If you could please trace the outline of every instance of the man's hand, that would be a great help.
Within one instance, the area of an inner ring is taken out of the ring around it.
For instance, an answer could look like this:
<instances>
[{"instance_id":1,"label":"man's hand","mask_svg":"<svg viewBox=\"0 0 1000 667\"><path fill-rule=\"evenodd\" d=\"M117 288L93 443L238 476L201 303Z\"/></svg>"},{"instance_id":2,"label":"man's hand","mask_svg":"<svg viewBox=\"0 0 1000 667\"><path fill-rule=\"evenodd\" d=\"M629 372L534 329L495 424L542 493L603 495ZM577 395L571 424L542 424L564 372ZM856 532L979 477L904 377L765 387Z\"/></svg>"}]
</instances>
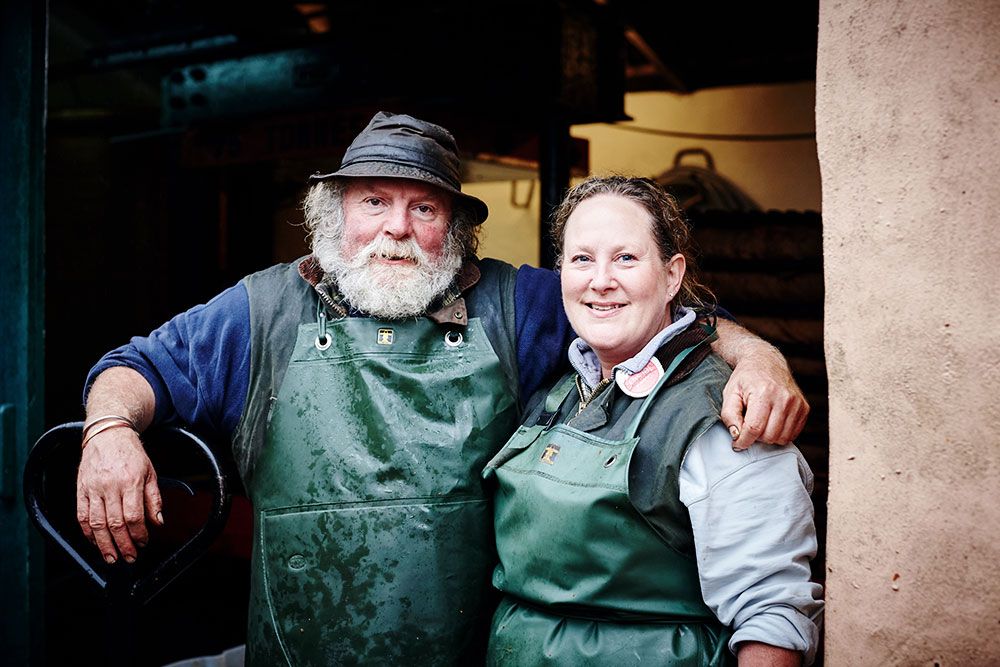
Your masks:
<instances>
[{"instance_id":1,"label":"man's hand","mask_svg":"<svg viewBox=\"0 0 1000 667\"><path fill-rule=\"evenodd\" d=\"M727 321L719 320L719 340L712 346L733 368L733 373L723 392L722 420L733 436L733 448L739 450L746 449L756 441L778 444L789 444L804 428L810 408L801 391L793 379L787 363L777 349L739 326Z\"/></svg>"},{"instance_id":2,"label":"man's hand","mask_svg":"<svg viewBox=\"0 0 1000 667\"><path fill-rule=\"evenodd\" d=\"M140 432L146 429L152 420L155 404L153 390L141 374L127 367L111 367L99 374L90 389L87 401L88 418L94 425L94 435L84 445L77 480L77 519L85 536L99 548L106 562L114 563L119 556L132 563L137 556L137 547L145 546L149 538L145 522L147 518L157 525L163 525L162 504L156 474L134 427ZM96 424L106 419L122 422L106 429Z\"/></svg>"},{"instance_id":3,"label":"man's hand","mask_svg":"<svg viewBox=\"0 0 1000 667\"><path fill-rule=\"evenodd\" d=\"M114 563L120 554L128 563L134 562L137 556L137 547L145 547L149 538L145 519L162 526L162 503L155 472L137 434L129 428L114 428L98 434L89 441L83 451L77 482L77 519L86 537L99 548L106 562Z\"/></svg>"}]
</instances>

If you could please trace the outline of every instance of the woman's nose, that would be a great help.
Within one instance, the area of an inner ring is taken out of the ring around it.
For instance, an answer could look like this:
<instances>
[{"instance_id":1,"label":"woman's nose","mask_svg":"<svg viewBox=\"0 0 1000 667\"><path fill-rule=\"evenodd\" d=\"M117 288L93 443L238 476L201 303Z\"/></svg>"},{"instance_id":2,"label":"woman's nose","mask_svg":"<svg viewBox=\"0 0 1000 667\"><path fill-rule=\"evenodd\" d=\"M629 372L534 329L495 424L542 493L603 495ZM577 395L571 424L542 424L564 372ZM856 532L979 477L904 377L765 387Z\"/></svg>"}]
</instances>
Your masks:
<instances>
[{"instance_id":1,"label":"woman's nose","mask_svg":"<svg viewBox=\"0 0 1000 667\"><path fill-rule=\"evenodd\" d=\"M590 288L595 291L602 292L607 291L614 288L617 284L614 274L613 268L610 264L602 263L598 263L594 268L594 272L591 279Z\"/></svg>"}]
</instances>

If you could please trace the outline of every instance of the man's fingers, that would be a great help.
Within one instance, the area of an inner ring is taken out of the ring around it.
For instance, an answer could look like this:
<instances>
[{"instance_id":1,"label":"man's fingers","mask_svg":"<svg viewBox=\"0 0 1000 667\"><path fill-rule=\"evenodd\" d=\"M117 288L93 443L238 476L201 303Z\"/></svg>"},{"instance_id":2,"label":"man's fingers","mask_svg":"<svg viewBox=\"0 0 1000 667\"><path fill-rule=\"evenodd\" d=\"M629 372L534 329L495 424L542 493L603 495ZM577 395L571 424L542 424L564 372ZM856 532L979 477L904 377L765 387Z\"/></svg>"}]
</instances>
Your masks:
<instances>
[{"instance_id":1,"label":"man's fingers","mask_svg":"<svg viewBox=\"0 0 1000 667\"><path fill-rule=\"evenodd\" d=\"M765 426L763 432L758 436L758 440L766 443L783 445L788 444L788 440L781 440L786 427L786 419L791 416L781 411L776 406L771 409Z\"/></svg>"},{"instance_id":2,"label":"man's fingers","mask_svg":"<svg viewBox=\"0 0 1000 667\"><path fill-rule=\"evenodd\" d=\"M148 534L145 522L144 494L142 487L132 487L127 489L123 498L123 518L126 530L131 540L139 547L144 547L148 542Z\"/></svg>"},{"instance_id":3,"label":"man's fingers","mask_svg":"<svg viewBox=\"0 0 1000 667\"><path fill-rule=\"evenodd\" d=\"M122 499L111 499L105 498L105 511L107 519L107 528L121 556L129 563L134 562L137 555L136 548L129 534L125 520Z\"/></svg>"},{"instance_id":4,"label":"man's fingers","mask_svg":"<svg viewBox=\"0 0 1000 667\"><path fill-rule=\"evenodd\" d=\"M731 382L726 385L723 394L723 402L720 414L721 419L724 425L729 429L735 440L739 435L743 428L743 416L744 402L740 391Z\"/></svg>"},{"instance_id":5,"label":"man's fingers","mask_svg":"<svg viewBox=\"0 0 1000 667\"><path fill-rule=\"evenodd\" d=\"M794 441L802 431L805 425L809 411L809 405L803 401L797 404L790 414L786 417L780 437L777 442L781 444L788 444Z\"/></svg>"},{"instance_id":6,"label":"man's fingers","mask_svg":"<svg viewBox=\"0 0 1000 667\"><path fill-rule=\"evenodd\" d=\"M94 541L106 562L112 565L117 559L117 551L108 528L104 502L100 497L90 498L90 506L89 527Z\"/></svg>"},{"instance_id":7,"label":"man's fingers","mask_svg":"<svg viewBox=\"0 0 1000 667\"><path fill-rule=\"evenodd\" d=\"M768 423L771 411L771 405L758 399L749 402L739 437L733 443L733 449L738 450L743 450L748 448L762 436Z\"/></svg>"},{"instance_id":8,"label":"man's fingers","mask_svg":"<svg viewBox=\"0 0 1000 667\"><path fill-rule=\"evenodd\" d=\"M795 436L795 426L798 420L799 410L797 405L785 413L783 421L777 426L775 438L773 442L780 445L787 445L791 443Z\"/></svg>"},{"instance_id":9,"label":"man's fingers","mask_svg":"<svg viewBox=\"0 0 1000 667\"><path fill-rule=\"evenodd\" d=\"M81 486L77 486L77 521L85 537L92 543L96 544L90 524L90 502L88 497Z\"/></svg>"},{"instance_id":10,"label":"man's fingers","mask_svg":"<svg viewBox=\"0 0 1000 667\"><path fill-rule=\"evenodd\" d=\"M158 486L157 478L155 474L151 474L147 479L144 489L144 493L146 504L146 512L149 520L159 526L163 526L162 507L162 500Z\"/></svg>"},{"instance_id":11,"label":"man's fingers","mask_svg":"<svg viewBox=\"0 0 1000 667\"><path fill-rule=\"evenodd\" d=\"M790 440L793 440L799 437L806 425L811 408L807 402L803 401L802 408L800 411L799 416L794 427Z\"/></svg>"}]
</instances>

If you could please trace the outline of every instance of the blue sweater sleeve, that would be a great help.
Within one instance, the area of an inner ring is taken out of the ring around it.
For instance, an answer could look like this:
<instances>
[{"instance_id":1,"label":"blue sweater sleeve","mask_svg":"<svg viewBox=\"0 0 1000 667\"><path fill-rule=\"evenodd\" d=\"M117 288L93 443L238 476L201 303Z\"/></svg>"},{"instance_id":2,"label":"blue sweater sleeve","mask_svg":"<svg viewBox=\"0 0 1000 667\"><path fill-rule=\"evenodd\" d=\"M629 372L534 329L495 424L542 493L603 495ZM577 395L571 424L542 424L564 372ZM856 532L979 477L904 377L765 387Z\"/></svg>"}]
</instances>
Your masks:
<instances>
[{"instance_id":1,"label":"blue sweater sleeve","mask_svg":"<svg viewBox=\"0 0 1000 667\"><path fill-rule=\"evenodd\" d=\"M96 376L105 369L115 366L126 366L140 373L149 383L155 395L154 423L180 422L212 435L231 438L242 413L249 385L250 341L249 299L244 285L240 283L221 293L206 304L196 306L174 317L146 337L135 337L127 344L108 353L91 369L85 385L84 401Z\"/></svg>"},{"instance_id":2,"label":"blue sweater sleeve","mask_svg":"<svg viewBox=\"0 0 1000 667\"><path fill-rule=\"evenodd\" d=\"M559 277L554 271L523 265L517 271L515 293L515 320L517 339L517 357L519 373L521 399L526 402L535 391L548 380L552 380L568 368L567 352L569 345L576 336L571 327L563 309Z\"/></svg>"}]
</instances>

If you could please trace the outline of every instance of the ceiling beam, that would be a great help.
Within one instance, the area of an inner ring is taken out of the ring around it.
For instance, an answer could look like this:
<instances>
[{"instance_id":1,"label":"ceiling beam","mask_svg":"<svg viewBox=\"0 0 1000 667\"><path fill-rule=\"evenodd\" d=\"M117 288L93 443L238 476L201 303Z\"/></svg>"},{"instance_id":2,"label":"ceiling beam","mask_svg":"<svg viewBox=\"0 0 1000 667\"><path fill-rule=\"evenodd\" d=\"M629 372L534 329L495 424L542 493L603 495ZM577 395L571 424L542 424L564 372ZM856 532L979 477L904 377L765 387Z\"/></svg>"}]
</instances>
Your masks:
<instances>
[{"instance_id":1,"label":"ceiling beam","mask_svg":"<svg viewBox=\"0 0 1000 667\"><path fill-rule=\"evenodd\" d=\"M626 26L625 35L627 42L640 53L647 62L643 65L633 67L626 66L626 77L630 80L648 76L654 74L663 80L673 89L683 92L690 92L688 87L662 60L655 51L646 41L637 30L630 26Z\"/></svg>"}]
</instances>

